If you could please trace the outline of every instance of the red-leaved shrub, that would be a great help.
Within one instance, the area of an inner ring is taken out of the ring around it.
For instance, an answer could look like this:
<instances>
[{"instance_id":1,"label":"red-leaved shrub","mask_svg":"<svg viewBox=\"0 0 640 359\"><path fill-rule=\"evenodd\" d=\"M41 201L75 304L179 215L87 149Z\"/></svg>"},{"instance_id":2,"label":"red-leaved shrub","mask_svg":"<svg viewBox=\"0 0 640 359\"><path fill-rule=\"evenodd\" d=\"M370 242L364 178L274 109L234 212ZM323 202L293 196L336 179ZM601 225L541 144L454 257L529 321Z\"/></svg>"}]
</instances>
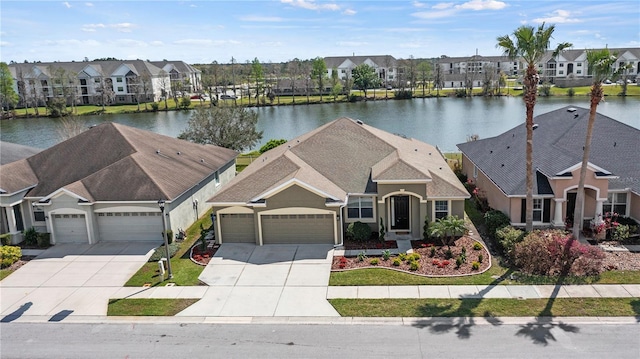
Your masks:
<instances>
[{"instance_id":1,"label":"red-leaved shrub","mask_svg":"<svg viewBox=\"0 0 640 359\"><path fill-rule=\"evenodd\" d=\"M544 230L529 233L521 242L516 244L514 251L515 264L524 272L529 274L558 276L562 274L575 276L596 275L600 273L604 254L599 248L581 244L577 240L573 240L571 235L559 230Z\"/></svg>"}]
</instances>

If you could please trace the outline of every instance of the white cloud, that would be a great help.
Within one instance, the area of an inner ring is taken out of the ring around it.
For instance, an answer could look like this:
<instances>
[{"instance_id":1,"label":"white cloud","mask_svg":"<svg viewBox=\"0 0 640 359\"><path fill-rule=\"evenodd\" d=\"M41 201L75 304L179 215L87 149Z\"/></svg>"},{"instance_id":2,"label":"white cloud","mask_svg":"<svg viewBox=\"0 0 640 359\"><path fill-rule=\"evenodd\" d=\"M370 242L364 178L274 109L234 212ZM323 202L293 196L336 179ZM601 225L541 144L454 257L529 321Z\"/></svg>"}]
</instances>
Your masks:
<instances>
[{"instance_id":1,"label":"white cloud","mask_svg":"<svg viewBox=\"0 0 640 359\"><path fill-rule=\"evenodd\" d=\"M0 41L0 47L12 46L11 45L11 43L4 41Z\"/></svg>"},{"instance_id":2,"label":"white cloud","mask_svg":"<svg viewBox=\"0 0 640 359\"><path fill-rule=\"evenodd\" d=\"M48 40L36 42L36 46L55 46L70 47L93 46L101 46L101 43L95 40L86 40L68 39L63 40Z\"/></svg>"},{"instance_id":3,"label":"white cloud","mask_svg":"<svg viewBox=\"0 0 640 359\"><path fill-rule=\"evenodd\" d=\"M65 2L62 3L65 7L70 8L72 7L70 3L65 1Z\"/></svg>"},{"instance_id":4,"label":"white cloud","mask_svg":"<svg viewBox=\"0 0 640 359\"><path fill-rule=\"evenodd\" d=\"M110 43L117 46L128 47L145 47L149 45L146 42L132 39L118 39L110 41Z\"/></svg>"},{"instance_id":5,"label":"white cloud","mask_svg":"<svg viewBox=\"0 0 640 359\"><path fill-rule=\"evenodd\" d=\"M114 28L118 31L121 32L131 32L131 31L134 26L133 24L129 23L120 23L116 24L113 24L109 25L109 27Z\"/></svg>"},{"instance_id":6,"label":"white cloud","mask_svg":"<svg viewBox=\"0 0 640 359\"><path fill-rule=\"evenodd\" d=\"M181 45L185 45L204 46L209 46L213 45L214 41L209 39L181 39L183 40L178 40L173 42L174 44Z\"/></svg>"},{"instance_id":7,"label":"white cloud","mask_svg":"<svg viewBox=\"0 0 640 359\"><path fill-rule=\"evenodd\" d=\"M162 41L156 40L157 41L153 41L149 42L149 45L152 46L158 46L156 47L164 46L164 43Z\"/></svg>"},{"instance_id":8,"label":"white cloud","mask_svg":"<svg viewBox=\"0 0 640 359\"><path fill-rule=\"evenodd\" d=\"M350 9L346 9L343 13L345 15L351 16L356 14L357 12L354 10Z\"/></svg>"},{"instance_id":9,"label":"white cloud","mask_svg":"<svg viewBox=\"0 0 640 359\"><path fill-rule=\"evenodd\" d=\"M336 4L331 3L327 3L319 4L312 0L281 0L282 3L288 4L295 7L298 7L310 10L328 10L335 11L340 10L340 6Z\"/></svg>"},{"instance_id":10,"label":"white cloud","mask_svg":"<svg viewBox=\"0 0 640 359\"><path fill-rule=\"evenodd\" d=\"M81 30L85 32L94 32L98 29L107 27L103 24L99 23L97 24L86 24L82 25Z\"/></svg>"},{"instance_id":11,"label":"white cloud","mask_svg":"<svg viewBox=\"0 0 640 359\"><path fill-rule=\"evenodd\" d=\"M124 23L110 24L106 25L101 23L95 24L86 24L82 25L81 30L85 32L95 32L99 29L112 28L119 32L129 33L136 25L129 23Z\"/></svg>"},{"instance_id":12,"label":"white cloud","mask_svg":"<svg viewBox=\"0 0 640 359\"><path fill-rule=\"evenodd\" d=\"M545 17L533 19L532 21L536 23L552 23L556 24L561 23L577 23L582 21L572 16L572 13L566 10L559 9L545 15Z\"/></svg>"},{"instance_id":13,"label":"white cloud","mask_svg":"<svg viewBox=\"0 0 640 359\"><path fill-rule=\"evenodd\" d=\"M423 19L434 19L441 18L450 17L456 14L458 12L454 9L448 9L444 10L437 11L421 12L417 12L412 14L412 16L417 17Z\"/></svg>"},{"instance_id":14,"label":"white cloud","mask_svg":"<svg viewBox=\"0 0 640 359\"><path fill-rule=\"evenodd\" d=\"M459 5L454 6L459 9L468 9L476 11L487 10L499 10L504 8L508 5L504 2L493 0L473 0Z\"/></svg>"},{"instance_id":15,"label":"white cloud","mask_svg":"<svg viewBox=\"0 0 640 359\"><path fill-rule=\"evenodd\" d=\"M90 2L86 2L85 5L85 6L89 7L93 7L94 5L94 4Z\"/></svg>"},{"instance_id":16,"label":"white cloud","mask_svg":"<svg viewBox=\"0 0 640 359\"><path fill-rule=\"evenodd\" d=\"M438 10L442 10L447 9L453 7L454 3L439 3L433 6L432 7L432 8Z\"/></svg>"},{"instance_id":17,"label":"white cloud","mask_svg":"<svg viewBox=\"0 0 640 359\"><path fill-rule=\"evenodd\" d=\"M272 17L264 16L252 15L248 15L246 16L240 17L241 22L242 21L253 22L280 22L284 21L284 19L280 17Z\"/></svg>"},{"instance_id":18,"label":"white cloud","mask_svg":"<svg viewBox=\"0 0 640 359\"><path fill-rule=\"evenodd\" d=\"M422 8L426 6L427 5L423 3L418 1L414 1L413 4L414 7L418 8Z\"/></svg>"}]
</instances>

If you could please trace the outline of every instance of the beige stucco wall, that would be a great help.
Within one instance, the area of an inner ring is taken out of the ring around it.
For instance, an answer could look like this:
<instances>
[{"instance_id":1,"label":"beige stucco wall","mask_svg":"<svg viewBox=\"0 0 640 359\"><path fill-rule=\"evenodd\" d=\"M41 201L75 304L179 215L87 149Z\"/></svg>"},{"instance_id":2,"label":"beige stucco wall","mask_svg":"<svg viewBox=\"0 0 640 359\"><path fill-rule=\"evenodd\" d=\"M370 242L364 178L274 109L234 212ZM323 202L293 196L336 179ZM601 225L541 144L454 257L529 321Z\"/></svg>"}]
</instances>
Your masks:
<instances>
[{"instance_id":1,"label":"beige stucco wall","mask_svg":"<svg viewBox=\"0 0 640 359\"><path fill-rule=\"evenodd\" d=\"M457 216L462 219L464 218L464 200L452 200L451 203L451 215L456 216Z\"/></svg>"},{"instance_id":2,"label":"beige stucco wall","mask_svg":"<svg viewBox=\"0 0 640 359\"><path fill-rule=\"evenodd\" d=\"M580 176L580 168L578 168L571 172L573 177L569 178L555 179L549 180L556 198L562 198L566 199L565 190L570 189L577 189ZM585 178L585 188L590 188L599 190L599 195L601 199L606 199L608 192L608 179L600 179L596 178L593 171L588 168L586 177Z\"/></svg>"},{"instance_id":3,"label":"beige stucco wall","mask_svg":"<svg viewBox=\"0 0 640 359\"><path fill-rule=\"evenodd\" d=\"M463 154L463 170L470 180L471 178L475 184L488 200L489 206L495 209L503 211L505 213L513 215L512 210L512 202L490 179L479 170L477 172L477 178L473 177L474 164ZM519 202L518 205L518 216L517 218L519 222Z\"/></svg>"},{"instance_id":4,"label":"beige stucco wall","mask_svg":"<svg viewBox=\"0 0 640 359\"><path fill-rule=\"evenodd\" d=\"M630 203L629 216L635 219L636 221L640 222L640 195L634 193L630 193Z\"/></svg>"}]
</instances>

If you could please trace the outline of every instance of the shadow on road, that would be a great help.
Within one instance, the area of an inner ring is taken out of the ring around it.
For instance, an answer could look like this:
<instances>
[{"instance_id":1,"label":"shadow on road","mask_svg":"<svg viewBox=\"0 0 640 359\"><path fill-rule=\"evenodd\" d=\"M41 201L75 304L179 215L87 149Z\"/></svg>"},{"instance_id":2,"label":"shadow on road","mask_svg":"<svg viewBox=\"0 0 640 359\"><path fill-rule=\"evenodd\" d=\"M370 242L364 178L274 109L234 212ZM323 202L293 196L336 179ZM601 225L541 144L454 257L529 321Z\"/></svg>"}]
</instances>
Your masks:
<instances>
[{"instance_id":1,"label":"shadow on road","mask_svg":"<svg viewBox=\"0 0 640 359\"><path fill-rule=\"evenodd\" d=\"M73 313L73 310L63 310L53 315L48 321L51 322L59 322L63 320L71 314Z\"/></svg>"},{"instance_id":2,"label":"shadow on road","mask_svg":"<svg viewBox=\"0 0 640 359\"><path fill-rule=\"evenodd\" d=\"M633 310L636 315L635 317L638 323L639 322L640 324L640 299L630 302Z\"/></svg>"},{"instance_id":3,"label":"shadow on road","mask_svg":"<svg viewBox=\"0 0 640 359\"><path fill-rule=\"evenodd\" d=\"M7 315L0 320L0 322L5 323L11 322L21 317L33 304L32 302L27 302L21 306L13 312Z\"/></svg>"}]
</instances>

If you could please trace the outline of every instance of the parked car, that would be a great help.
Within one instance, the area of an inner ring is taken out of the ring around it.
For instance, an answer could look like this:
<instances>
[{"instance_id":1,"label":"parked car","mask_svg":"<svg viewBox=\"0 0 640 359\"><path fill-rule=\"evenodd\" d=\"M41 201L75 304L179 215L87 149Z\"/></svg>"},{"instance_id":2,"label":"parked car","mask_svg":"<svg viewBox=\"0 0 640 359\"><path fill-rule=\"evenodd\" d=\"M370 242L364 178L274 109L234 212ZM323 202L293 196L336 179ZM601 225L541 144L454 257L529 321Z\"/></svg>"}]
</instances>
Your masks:
<instances>
[{"instance_id":1,"label":"parked car","mask_svg":"<svg viewBox=\"0 0 640 359\"><path fill-rule=\"evenodd\" d=\"M225 100L235 100L237 96L224 94L220 96L220 99Z\"/></svg>"}]
</instances>

